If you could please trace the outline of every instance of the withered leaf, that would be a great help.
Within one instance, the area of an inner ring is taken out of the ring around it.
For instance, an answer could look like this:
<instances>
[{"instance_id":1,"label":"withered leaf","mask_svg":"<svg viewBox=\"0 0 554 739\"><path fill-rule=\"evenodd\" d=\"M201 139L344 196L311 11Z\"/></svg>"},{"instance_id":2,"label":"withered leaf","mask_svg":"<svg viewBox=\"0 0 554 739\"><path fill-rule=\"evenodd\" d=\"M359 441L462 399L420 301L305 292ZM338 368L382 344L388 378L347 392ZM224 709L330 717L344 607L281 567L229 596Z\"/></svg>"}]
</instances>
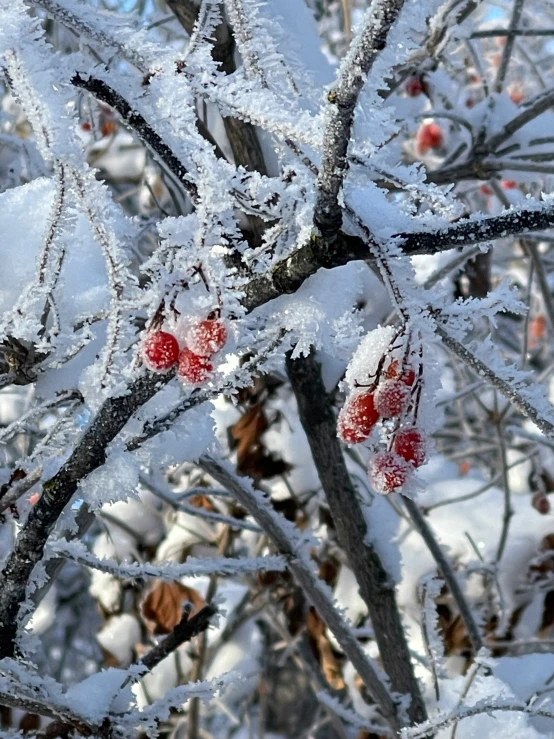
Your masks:
<instances>
[{"instance_id":1,"label":"withered leaf","mask_svg":"<svg viewBox=\"0 0 554 739\"><path fill-rule=\"evenodd\" d=\"M310 608L306 621L307 631L311 640L326 680L331 687L337 690L341 690L346 686L342 677L340 664L329 640L325 634L325 625L315 610Z\"/></svg>"},{"instance_id":2,"label":"withered leaf","mask_svg":"<svg viewBox=\"0 0 554 739\"><path fill-rule=\"evenodd\" d=\"M257 403L250 408L233 426L231 430L232 437L237 443L237 454L239 468L244 463L245 457L257 447L260 441L260 437L268 427L267 419L261 404Z\"/></svg>"},{"instance_id":3,"label":"withered leaf","mask_svg":"<svg viewBox=\"0 0 554 739\"><path fill-rule=\"evenodd\" d=\"M176 581L170 582L156 581L147 594L142 604L142 613L150 630L155 634L169 634L181 620L183 613L183 607L186 602L192 603L194 607L190 614L191 616L204 605L204 601L198 592L192 588L187 587Z\"/></svg>"}]
</instances>

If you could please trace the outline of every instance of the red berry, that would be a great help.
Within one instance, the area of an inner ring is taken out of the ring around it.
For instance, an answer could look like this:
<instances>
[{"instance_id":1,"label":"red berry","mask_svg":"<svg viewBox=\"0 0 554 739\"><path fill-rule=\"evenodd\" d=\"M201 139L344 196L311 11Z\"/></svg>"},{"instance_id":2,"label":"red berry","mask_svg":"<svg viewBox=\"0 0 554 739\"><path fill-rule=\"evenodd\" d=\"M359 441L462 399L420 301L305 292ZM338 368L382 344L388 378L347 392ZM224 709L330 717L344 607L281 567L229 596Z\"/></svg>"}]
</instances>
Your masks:
<instances>
[{"instance_id":1,"label":"red berry","mask_svg":"<svg viewBox=\"0 0 554 739\"><path fill-rule=\"evenodd\" d=\"M484 184L479 187L481 193L486 196L491 196L493 195L493 191L491 187L486 184Z\"/></svg>"},{"instance_id":2,"label":"red berry","mask_svg":"<svg viewBox=\"0 0 554 739\"><path fill-rule=\"evenodd\" d=\"M383 451L376 454L370 462L368 471L372 483L376 491L385 494L394 492L400 490L404 485L408 479L412 471L412 467L403 459L394 453L389 451Z\"/></svg>"},{"instance_id":3,"label":"red berry","mask_svg":"<svg viewBox=\"0 0 554 739\"><path fill-rule=\"evenodd\" d=\"M170 369L177 361L179 356L179 346L176 338L170 333L163 331L155 331L148 334L145 339L142 348L142 355L147 366L154 371L162 371Z\"/></svg>"},{"instance_id":4,"label":"red berry","mask_svg":"<svg viewBox=\"0 0 554 739\"><path fill-rule=\"evenodd\" d=\"M406 90L407 94L411 97L415 97L420 95L424 90L424 86L421 77L414 75L407 80L406 85Z\"/></svg>"},{"instance_id":5,"label":"red berry","mask_svg":"<svg viewBox=\"0 0 554 739\"><path fill-rule=\"evenodd\" d=\"M179 355L177 372L179 376L185 383L192 384L199 384L204 382L209 376L213 370L213 366L207 357L203 357L196 354L186 346Z\"/></svg>"},{"instance_id":6,"label":"red berry","mask_svg":"<svg viewBox=\"0 0 554 739\"><path fill-rule=\"evenodd\" d=\"M444 139L443 131L439 125L431 122L432 123L423 123L420 127L417 133L417 145L418 149L422 154L426 153L429 149L433 149L442 146Z\"/></svg>"},{"instance_id":7,"label":"red berry","mask_svg":"<svg viewBox=\"0 0 554 739\"><path fill-rule=\"evenodd\" d=\"M393 446L393 451L399 456L407 462L411 463L416 468L422 465L425 460L425 441L421 432L414 428L407 428L399 431L394 435Z\"/></svg>"},{"instance_id":8,"label":"red berry","mask_svg":"<svg viewBox=\"0 0 554 739\"><path fill-rule=\"evenodd\" d=\"M513 180L505 179L507 180L502 180L500 184L505 189L513 189L517 187L517 183Z\"/></svg>"},{"instance_id":9,"label":"red berry","mask_svg":"<svg viewBox=\"0 0 554 739\"><path fill-rule=\"evenodd\" d=\"M188 332L186 338L186 342L191 351L200 356L207 357L211 356L221 349L226 344L228 333L222 321L206 319L191 327Z\"/></svg>"},{"instance_id":10,"label":"red berry","mask_svg":"<svg viewBox=\"0 0 554 739\"><path fill-rule=\"evenodd\" d=\"M550 511L550 503L548 498L545 493L541 492L536 492L532 498L532 506L542 515L547 515Z\"/></svg>"},{"instance_id":11,"label":"red berry","mask_svg":"<svg viewBox=\"0 0 554 739\"><path fill-rule=\"evenodd\" d=\"M385 379L395 379L397 378L406 385L411 387L415 381L415 372L413 368L409 367L404 370L403 374L399 378L400 368L400 362L397 360L392 360L389 366L385 372Z\"/></svg>"},{"instance_id":12,"label":"red berry","mask_svg":"<svg viewBox=\"0 0 554 739\"><path fill-rule=\"evenodd\" d=\"M92 127L90 122L86 122L86 121L82 123L81 124L81 129L85 131L91 131L91 129Z\"/></svg>"},{"instance_id":13,"label":"red berry","mask_svg":"<svg viewBox=\"0 0 554 739\"><path fill-rule=\"evenodd\" d=\"M411 394L409 388L402 379L387 379L377 389L375 396L375 407L377 411L383 418L388 419L398 416L406 410L409 404Z\"/></svg>"},{"instance_id":14,"label":"red berry","mask_svg":"<svg viewBox=\"0 0 554 739\"><path fill-rule=\"evenodd\" d=\"M370 434L372 429L379 419L379 414L375 409L373 392L362 391L351 396L346 402L339 414L337 423L338 435L343 441L352 444L359 443L365 440Z\"/></svg>"}]
</instances>

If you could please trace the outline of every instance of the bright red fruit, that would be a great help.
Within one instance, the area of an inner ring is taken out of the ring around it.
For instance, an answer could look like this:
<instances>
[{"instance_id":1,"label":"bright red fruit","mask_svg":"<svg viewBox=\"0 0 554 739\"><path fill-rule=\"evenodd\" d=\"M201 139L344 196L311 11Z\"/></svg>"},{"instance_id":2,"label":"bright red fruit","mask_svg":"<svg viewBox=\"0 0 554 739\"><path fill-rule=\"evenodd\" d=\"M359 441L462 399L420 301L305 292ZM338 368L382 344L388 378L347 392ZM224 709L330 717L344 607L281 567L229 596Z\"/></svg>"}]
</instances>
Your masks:
<instances>
[{"instance_id":1,"label":"bright red fruit","mask_svg":"<svg viewBox=\"0 0 554 739\"><path fill-rule=\"evenodd\" d=\"M199 384L204 382L210 375L213 369L213 366L207 357L200 356L191 351L187 346L179 353L177 373L180 378L185 382L189 384Z\"/></svg>"},{"instance_id":2,"label":"bright red fruit","mask_svg":"<svg viewBox=\"0 0 554 739\"><path fill-rule=\"evenodd\" d=\"M425 440L421 432L414 428L407 428L399 431L394 435L393 446L393 451L399 456L407 462L411 463L416 468L422 465L425 460Z\"/></svg>"},{"instance_id":3,"label":"bright red fruit","mask_svg":"<svg viewBox=\"0 0 554 739\"><path fill-rule=\"evenodd\" d=\"M433 149L442 146L444 139L444 135L442 129L438 124L430 122L431 123L423 123L420 127L417 133L417 145L418 149L422 154L426 153L429 149Z\"/></svg>"},{"instance_id":4,"label":"bright red fruit","mask_svg":"<svg viewBox=\"0 0 554 739\"><path fill-rule=\"evenodd\" d=\"M365 440L370 434L372 429L379 419L379 414L375 409L373 392L358 392L350 397L346 402L339 414L337 423L338 435L343 441L352 444L359 443Z\"/></svg>"},{"instance_id":5,"label":"bright red fruit","mask_svg":"<svg viewBox=\"0 0 554 739\"><path fill-rule=\"evenodd\" d=\"M485 184L484 184L479 187L481 193L486 196L492 196L494 193L492 189L489 185Z\"/></svg>"},{"instance_id":6,"label":"bright red fruit","mask_svg":"<svg viewBox=\"0 0 554 739\"><path fill-rule=\"evenodd\" d=\"M401 414L407 409L410 399L410 390L406 383L401 379L387 379L377 389L375 395L375 407L378 413L385 419L393 418Z\"/></svg>"},{"instance_id":7,"label":"bright red fruit","mask_svg":"<svg viewBox=\"0 0 554 739\"><path fill-rule=\"evenodd\" d=\"M227 330L222 322L217 320L206 319L191 327L188 332L186 338L186 342L191 351L200 356L209 357L222 349L226 342L228 337Z\"/></svg>"},{"instance_id":8,"label":"bright red fruit","mask_svg":"<svg viewBox=\"0 0 554 739\"><path fill-rule=\"evenodd\" d=\"M170 369L177 362L179 355L179 346L176 338L170 333L163 331L153 331L147 335L143 343L142 350L142 355L147 366L154 371L164 371Z\"/></svg>"},{"instance_id":9,"label":"bright red fruit","mask_svg":"<svg viewBox=\"0 0 554 739\"><path fill-rule=\"evenodd\" d=\"M376 454L370 462L368 470L371 481L376 491L385 494L394 492L400 490L404 485L412 473L412 467L403 459L393 452L387 451L383 451Z\"/></svg>"},{"instance_id":10,"label":"bright red fruit","mask_svg":"<svg viewBox=\"0 0 554 739\"><path fill-rule=\"evenodd\" d=\"M406 90L407 94L411 97L415 97L420 95L424 90L424 86L421 77L414 75L407 80L406 85Z\"/></svg>"},{"instance_id":11,"label":"bright red fruit","mask_svg":"<svg viewBox=\"0 0 554 739\"><path fill-rule=\"evenodd\" d=\"M505 189L513 189L517 187L517 185L516 181L507 179L508 180L502 180L501 182L501 186Z\"/></svg>"}]
</instances>

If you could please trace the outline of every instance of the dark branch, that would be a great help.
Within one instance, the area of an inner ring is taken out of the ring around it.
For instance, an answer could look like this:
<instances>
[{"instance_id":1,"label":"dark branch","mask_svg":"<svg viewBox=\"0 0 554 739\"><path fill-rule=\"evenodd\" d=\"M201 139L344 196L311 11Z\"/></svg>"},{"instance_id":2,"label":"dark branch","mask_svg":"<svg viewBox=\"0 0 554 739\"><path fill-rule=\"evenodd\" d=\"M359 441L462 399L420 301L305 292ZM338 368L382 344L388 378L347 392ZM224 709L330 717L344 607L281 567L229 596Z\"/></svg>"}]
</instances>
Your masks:
<instances>
[{"instance_id":1,"label":"dark branch","mask_svg":"<svg viewBox=\"0 0 554 739\"><path fill-rule=\"evenodd\" d=\"M342 186L347 168L347 153L357 100L369 73L378 55L385 47L389 33L403 6L405 0L375 0L365 27L356 41L352 56L348 61L334 86L328 94L328 100L332 107L329 113L328 121L325 129L322 162L317 184L318 194L314 212L314 225L323 238L329 241L334 240L342 225L342 209L338 201L339 192Z\"/></svg>"},{"instance_id":2,"label":"dark branch","mask_svg":"<svg viewBox=\"0 0 554 739\"><path fill-rule=\"evenodd\" d=\"M149 125L145 120L123 97L107 84L101 80L90 76L86 77L76 72L71 81L74 86L88 91L98 99L116 110L122 119L134 130L141 140L146 145L157 155L159 159L176 177L188 193L193 201L197 200L198 194L196 185L189 177L186 168L171 149Z\"/></svg>"},{"instance_id":3,"label":"dark branch","mask_svg":"<svg viewBox=\"0 0 554 739\"><path fill-rule=\"evenodd\" d=\"M55 476L43 485L43 493L31 511L8 558L0 577L2 584L2 598L0 602L0 658L14 655L17 632L19 608L25 599L27 583L34 567L42 559L45 544L59 517L77 489L79 482L105 462L107 447L122 429L138 408L148 401L171 377L147 373L131 384L128 394L106 400L93 422L84 434L71 456Z\"/></svg>"},{"instance_id":4,"label":"dark branch","mask_svg":"<svg viewBox=\"0 0 554 739\"><path fill-rule=\"evenodd\" d=\"M217 609L213 604L208 604L189 619L186 611L181 620L169 635L140 660L139 665L144 667L150 671L169 655L179 647L207 629L213 616L217 613Z\"/></svg>"},{"instance_id":5,"label":"dark branch","mask_svg":"<svg viewBox=\"0 0 554 739\"><path fill-rule=\"evenodd\" d=\"M299 417L308 439L314 463L333 518L340 544L344 549L359 586L360 593L368 609L383 665L395 693L412 696L408 714L412 722L418 723L425 719L426 709L411 664L411 659L395 597L395 586L372 545L368 541L368 527L354 487L347 469L337 436L335 415L332 404L323 384L320 367L312 356L295 360L287 359L287 371L298 405Z\"/></svg>"},{"instance_id":6,"label":"dark branch","mask_svg":"<svg viewBox=\"0 0 554 739\"><path fill-rule=\"evenodd\" d=\"M368 246L362 239L340 232L336 240L331 243L314 234L309 242L281 262L268 274L252 280L243 288L245 295L242 303L251 310L283 294L291 294L297 291L304 281L322 268L331 269L358 260L369 261L373 258ZM438 230L396 234L403 253L408 256L423 254L434 254L456 248L469 246L511 236L554 228L554 205L540 209L535 206L528 209L514 210L498 216L485 217L478 220L463 219Z\"/></svg>"}]
</instances>

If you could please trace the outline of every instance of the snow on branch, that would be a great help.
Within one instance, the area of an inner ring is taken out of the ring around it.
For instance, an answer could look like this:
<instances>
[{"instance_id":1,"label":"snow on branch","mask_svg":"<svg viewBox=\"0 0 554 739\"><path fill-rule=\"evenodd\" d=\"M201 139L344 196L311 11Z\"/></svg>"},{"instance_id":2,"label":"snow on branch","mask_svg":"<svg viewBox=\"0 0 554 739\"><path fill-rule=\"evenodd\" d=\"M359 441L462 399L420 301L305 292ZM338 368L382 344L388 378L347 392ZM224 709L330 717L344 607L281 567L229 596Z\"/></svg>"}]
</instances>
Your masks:
<instances>
[{"instance_id":1,"label":"snow on branch","mask_svg":"<svg viewBox=\"0 0 554 739\"><path fill-rule=\"evenodd\" d=\"M318 578L311 563L305 534L300 534L293 524L287 521L273 510L268 500L246 480L240 478L231 470L229 465L204 454L199 462L200 466L221 485L227 489L263 529L276 548L287 560L289 569L335 637L343 650L355 667L372 697L379 706L385 719L395 730L399 727L401 720L398 709L376 664L364 653L354 635L351 628L333 602L332 596L324 582Z\"/></svg>"},{"instance_id":2,"label":"snow on branch","mask_svg":"<svg viewBox=\"0 0 554 739\"><path fill-rule=\"evenodd\" d=\"M280 556L250 557L233 558L223 557L205 558L199 559L190 556L184 564L165 563L158 565L118 562L114 560L98 558L87 550L86 546L80 541L69 542L57 539L48 549L57 556L62 556L84 566L108 573L122 579L135 580L152 578L167 581L174 581L186 577L195 577L212 574L227 575L237 575L260 571L272 571L281 572L285 570L287 565L284 557Z\"/></svg>"},{"instance_id":3,"label":"snow on branch","mask_svg":"<svg viewBox=\"0 0 554 739\"><path fill-rule=\"evenodd\" d=\"M494 716L494 712L505 712L524 713L530 716L540 716L554 720L554 712L536 705L498 698L494 700L483 700L472 706L464 706L451 713L442 713L415 727L401 729L400 736L404 739L423 739L440 730L457 724L464 719L483 714Z\"/></svg>"}]
</instances>

